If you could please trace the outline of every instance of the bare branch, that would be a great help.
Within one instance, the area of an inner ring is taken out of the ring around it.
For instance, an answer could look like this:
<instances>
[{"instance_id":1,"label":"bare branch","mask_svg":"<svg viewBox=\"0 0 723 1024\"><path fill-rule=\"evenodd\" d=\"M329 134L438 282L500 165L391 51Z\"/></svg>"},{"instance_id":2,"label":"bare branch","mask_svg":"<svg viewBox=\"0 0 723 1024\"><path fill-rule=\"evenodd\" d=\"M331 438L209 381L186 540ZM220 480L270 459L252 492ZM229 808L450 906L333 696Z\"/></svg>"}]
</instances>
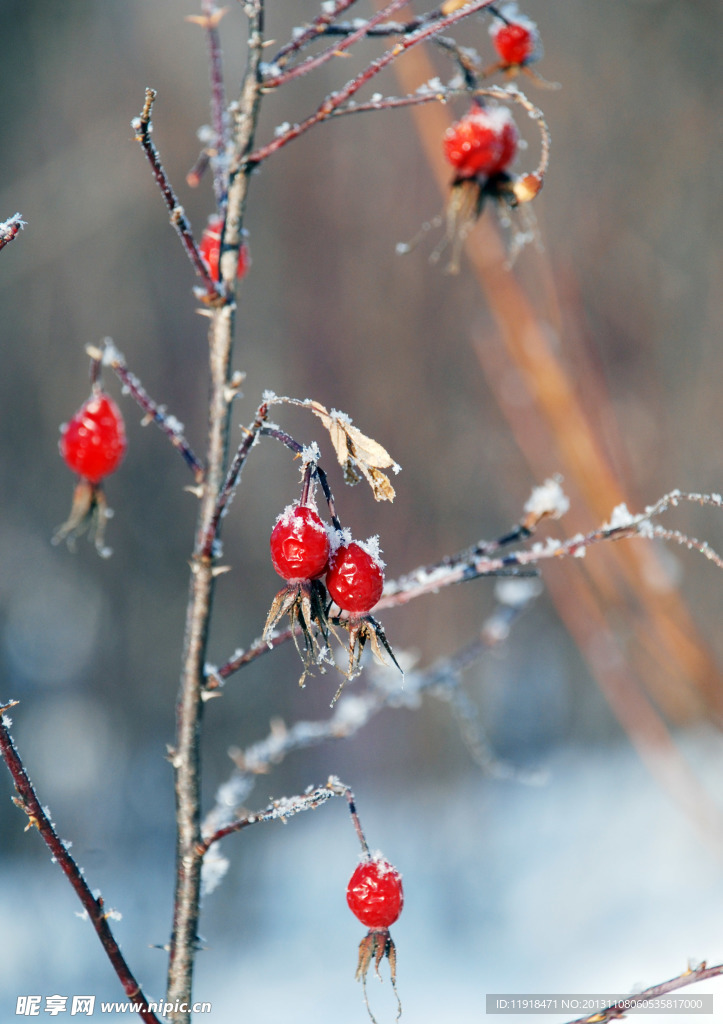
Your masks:
<instances>
[{"instance_id":1,"label":"bare branch","mask_svg":"<svg viewBox=\"0 0 723 1024\"><path fill-rule=\"evenodd\" d=\"M106 909L102 897L93 895L82 873L68 849L68 845L60 839L46 810L41 805L9 731L10 720L3 713L16 705L17 701L11 701L0 708L0 753L12 776L17 794L13 801L25 812L29 821L25 829L36 828L73 888L96 932L103 948L130 1001L139 1005L138 1016L148 1024L161 1024L160 1020L150 1008L148 1002L124 957L109 927L108 920L112 912Z\"/></svg>"},{"instance_id":2,"label":"bare branch","mask_svg":"<svg viewBox=\"0 0 723 1024\"><path fill-rule=\"evenodd\" d=\"M171 443L182 456L199 483L203 480L204 472L203 465L194 453L183 434L183 428L176 418L168 415L164 407L160 406L151 399L136 376L128 369L124 357L113 345L112 339L106 337L103 342L104 347L102 351L88 346L87 351L91 358L97 358L103 365L108 366L116 373L124 388L130 394L145 413L145 422L155 422Z\"/></svg>"},{"instance_id":3,"label":"bare branch","mask_svg":"<svg viewBox=\"0 0 723 1024\"><path fill-rule=\"evenodd\" d=\"M340 90L328 96L314 113L300 123L279 134L276 138L262 147L250 153L246 160L249 166L256 166L289 142L323 121L328 119L336 109L342 106L368 82L403 53L407 50L425 41L438 32L442 31L463 19L489 6L492 0L471 0L466 6L437 21L426 23L419 29L398 41L396 45L366 67L362 72L349 82Z\"/></svg>"},{"instance_id":4,"label":"bare branch","mask_svg":"<svg viewBox=\"0 0 723 1024\"><path fill-rule=\"evenodd\" d=\"M647 1001L655 999L698 982L723 975L723 964L707 967L706 962L702 963L694 967L690 967L684 972L674 978L622 999L605 1010L596 1012L595 1014L572 1021L568 1024L605 1024L610 1021L623 1019L628 1011L634 1009Z\"/></svg>"},{"instance_id":5,"label":"bare branch","mask_svg":"<svg viewBox=\"0 0 723 1024\"><path fill-rule=\"evenodd\" d=\"M205 300L212 305L223 302L224 298L210 275L209 270L198 249L183 208L179 203L161 162L159 154L150 136L152 131L151 117L152 107L157 94L154 89L146 88L145 101L140 115L132 120L131 126L148 160L155 179L160 189L170 214L170 219L180 238L186 252L205 288Z\"/></svg>"}]
</instances>

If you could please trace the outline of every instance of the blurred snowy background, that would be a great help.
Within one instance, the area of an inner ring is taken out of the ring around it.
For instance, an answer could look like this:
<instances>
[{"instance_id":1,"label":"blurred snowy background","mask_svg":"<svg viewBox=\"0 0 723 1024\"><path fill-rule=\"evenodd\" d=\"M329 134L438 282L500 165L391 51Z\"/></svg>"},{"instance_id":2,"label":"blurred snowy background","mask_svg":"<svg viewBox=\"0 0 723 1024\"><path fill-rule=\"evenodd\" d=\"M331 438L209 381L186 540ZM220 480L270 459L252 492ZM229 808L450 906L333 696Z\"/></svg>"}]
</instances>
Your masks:
<instances>
[{"instance_id":1,"label":"blurred snowy background","mask_svg":"<svg viewBox=\"0 0 723 1024\"><path fill-rule=\"evenodd\" d=\"M206 394L204 322L195 313L192 273L130 129L148 84L158 90L154 138L192 223L200 228L213 207L208 187L191 192L183 181L199 150L195 130L208 119L205 40L182 16L198 11L191 1L44 4L5 0L0 6L0 220L20 210L29 228L0 255L0 699L19 699L12 730L36 786L91 882L123 916L116 934L150 997L163 994L168 938L172 888L172 784L164 749L171 739L195 507L183 463L126 401L129 456L109 487L111 560L102 562L84 541L75 555L48 542L69 509L73 481L57 454L58 429L88 393L86 346L109 334L151 394L184 422L191 442L200 447ZM487 992L622 992L676 975L690 958L721 961L722 854L716 802L723 763L719 674L702 668L703 687L673 677L659 700L681 752L708 797L661 789L639 758L595 682L599 671L565 631L564 576L554 605L545 594L466 681L493 750L510 762L545 773L541 786L489 779L474 766L445 704L426 698L419 712L388 711L351 741L298 753L256 784L250 807L337 775L354 788L367 835L405 875L406 907L393 932L399 951L399 987L407 1021L479 1021ZM554 93L522 85L545 110L554 139L552 168L536 207L545 250L523 252L515 271L585 402L617 477L638 508L670 489L723 490L721 231L720 2L529 0L546 45L542 74L564 86ZM252 183L248 228L253 267L242 299L236 365L248 374L235 422L248 422L264 388L342 408L402 464L392 508L332 479L341 516L359 536L379 532L391 576L508 529L535 483L565 466L553 445L534 472L516 447L514 430L536 437L519 377L504 370L505 400L499 407L475 351L493 351L500 331L467 264L455 279L428 265L425 247L401 259L393 250L441 207L438 193L408 114L389 112L321 127L279 154ZM344 888L358 856L346 809L340 800L287 824L261 826L223 844L232 869L204 907L196 994L213 1002L212 1021L325 1023L367 1021L354 971L361 928L345 907ZM10 802L11 780L0 776L0 1020L12 1018L18 994L96 994L99 1000L121 998L119 987L65 880ZM277 585L265 547L274 518L297 491L297 470L279 446L257 448L225 526L225 555L234 570L220 581L210 657L218 663L259 634ZM265 736L270 718L324 718L336 682L326 675L299 691L295 652L280 650L234 679L207 709L204 757L207 801L232 768L225 751ZM482 580L383 617L391 642L429 664L467 643L492 606L492 584ZM690 641L708 667L723 656L720 573L695 555L675 550L665 560L700 632ZM350 71L335 66L268 102L259 137L311 110ZM244 17L233 7L222 25L230 96L243 66ZM686 510L675 523L723 549L723 517ZM624 655L637 613L608 595L608 620ZM294 410L282 421L301 441L317 438L316 424ZM269 36L288 36L287 6L269 1ZM388 985L369 988L379 1022L394 1018ZM487 53L487 24L477 20L459 36ZM704 803L707 828L693 828L689 808ZM314 16L316 5L297 0L296 22ZM391 76L379 90L399 91Z\"/></svg>"}]
</instances>

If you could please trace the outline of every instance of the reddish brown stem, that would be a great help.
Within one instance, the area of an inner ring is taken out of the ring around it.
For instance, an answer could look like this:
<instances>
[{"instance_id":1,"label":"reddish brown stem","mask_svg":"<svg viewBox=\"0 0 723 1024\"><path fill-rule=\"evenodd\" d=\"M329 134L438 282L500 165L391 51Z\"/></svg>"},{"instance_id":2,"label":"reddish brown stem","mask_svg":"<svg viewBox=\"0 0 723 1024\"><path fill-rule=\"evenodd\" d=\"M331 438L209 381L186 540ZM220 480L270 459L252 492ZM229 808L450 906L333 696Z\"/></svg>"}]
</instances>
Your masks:
<instances>
[{"instance_id":1,"label":"reddish brown stem","mask_svg":"<svg viewBox=\"0 0 723 1024\"><path fill-rule=\"evenodd\" d=\"M576 1019L568 1024L605 1024L609 1021L622 1019L626 1012L647 1001L658 998L679 989L698 982L723 975L723 964L708 967L703 963L697 967L690 969L682 974L665 982L653 986L639 993L628 996L611 1006L607 1010L599 1011L592 1015Z\"/></svg>"},{"instance_id":2,"label":"reddish brown stem","mask_svg":"<svg viewBox=\"0 0 723 1024\"><path fill-rule=\"evenodd\" d=\"M219 304L224 298L210 275L209 270L198 249L183 208L179 203L161 162L159 154L151 139L151 113L156 94L155 90L148 88L145 93L145 102L140 115L131 122L136 138L148 160L155 179L160 189L169 212L171 221L179 236L188 256L205 288L207 301L212 305Z\"/></svg>"},{"instance_id":3,"label":"reddish brown stem","mask_svg":"<svg viewBox=\"0 0 723 1024\"><path fill-rule=\"evenodd\" d=\"M489 6L492 0L470 0L469 4L444 18L426 24L419 30L399 40L396 44L379 58L370 64L343 88L327 97L317 110L306 119L290 128L265 145L253 151L246 159L247 165L252 166L260 163L289 142L330 117L338 108L342 106L368 82L404 52L436 34L449 28L464 18ZM386 17L393 5L389 5L382 13ZM367 23L368 27L377 22L378 17Z\"/></svg>"},{"instance_id":4,"label":"reddish brown stem","mask_svg":"<svg viewBox=\"0 0 723 1024\"><path fill-rule=\"evenodd\" d=\"M46 812L41 805L10 734L7 721L3 714L18 702L11 702L0 708L0 753L12 776L17 794L14 802L26 813L28 820L26 830L32 827L36 828L69 881L86 912L97 934L105 952L130 1001L141 1006L137 1011L140 1018L149 1024L161 1024L160 1020L150 1008L147 1000L121 952L108 924L108 915L101 897L94 897L79 868L58 835Z\"/></svg>"}]
</instances>

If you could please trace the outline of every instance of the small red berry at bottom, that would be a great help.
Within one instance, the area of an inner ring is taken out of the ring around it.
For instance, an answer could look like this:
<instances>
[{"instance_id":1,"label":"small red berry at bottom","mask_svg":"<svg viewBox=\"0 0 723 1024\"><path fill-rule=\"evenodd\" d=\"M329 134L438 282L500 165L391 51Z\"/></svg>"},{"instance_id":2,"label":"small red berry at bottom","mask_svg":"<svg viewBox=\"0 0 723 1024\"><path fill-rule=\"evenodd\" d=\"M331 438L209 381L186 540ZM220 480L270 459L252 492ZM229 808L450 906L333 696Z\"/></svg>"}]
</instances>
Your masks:
<instances>
[{"instance_id":1,"label":"small red berry at bottom","mask_svg":"<svg viewBox=\"0 0 723 1024\"><path fill-rule=\"evenodd\" d=\"M401 912L404 901L401 874L384 859L370 860L361 862L352 875L347 887L347 902L351 910L361 923L370 928L387 928L397 920Z\"/></svg>"},{"instance_id":2,"label":"small red berry at bottom","mask_svg":"<svg viewBox=\"0 0 723 1024\"><path fill-rule=\"evenodd\" d=\"M223 218L215 217L210 219L203 233L199 246L199 250L209 269L211 278L215 281L220 280L220 260L221 238L223 227ZM249 257L247 245L240 246L237 270L237 278L242 278L248 269L249 263Z\"/></svg>"},{"instance_id":3,"label":"small red berry at bottom","mask_svg":"<svg viewBox=\"0 0 723 1024\"><path fill-rule=\"evenodd\" d=\"M384 582L383 567L377 559L358 543L353 541L337 548L330 557L326 583L329 594L340 608L354 615L367 615L379 600L382 594Z\"/></svg>"},{"instance_id":4,"label":"small red berry at bottom","mask_svg":"<svg viewBox=\"0 0 723 1024\"><path fill-rule=\"evenodd\" d=\"M60 452L68 467L93 484L97 484L102 479L116 470L123 458L127 445L123 418L115 402L105 393L100 392L91 396L78 410L63 430L59 444Z\"/></svg>"},{"instance_id":5,"label":"small red berry at bottom","mask_svg":"<svg viewBox=\"0 0 723 1024\"><path fill-rule=\"evenodd\" d=\"M296 582L318 578L326 571L330 548L328 536L324 524L316 512L308 506L288 506L273 528L270 539L271 558L275 571L288 582Z\"/></svg>"}]
</instances>

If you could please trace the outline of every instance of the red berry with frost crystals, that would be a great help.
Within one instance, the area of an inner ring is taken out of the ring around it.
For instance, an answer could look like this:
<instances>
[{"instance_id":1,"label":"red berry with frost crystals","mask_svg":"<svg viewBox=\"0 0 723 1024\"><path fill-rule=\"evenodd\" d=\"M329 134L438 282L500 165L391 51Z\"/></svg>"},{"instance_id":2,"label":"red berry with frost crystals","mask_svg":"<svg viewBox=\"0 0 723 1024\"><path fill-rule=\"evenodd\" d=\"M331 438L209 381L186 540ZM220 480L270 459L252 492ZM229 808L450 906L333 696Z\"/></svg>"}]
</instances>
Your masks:
<instances>
[{"instance_id":1,"label":"red berry with frost crystals","mask_svg":"<svg viewBox=\"0 0 723 1024\"><path fill-rule=\"evenodd\" d=\"M504 107L485 107L473 106L467 114L448 128L443 139L444 152L447 159L457 170L460 178L489 177L506 171L516 156L519 137L517 128L508 109Z\"/></svg>"},{"instance_id":2,"label":"red berry with frost crystals","mask_svg":"<svg viewBox=\"0 0 723 1024\"><path fill-rule=\"evenodd\" d=\"M70 469L94 484L115 471L121 463L127 447L124 422L116 403L106 393L100 392L92 395L80 408L63 429L59 445L61 455Z\"/></svg>"},{"instance_id":3,"label":"red berry with frost crystals","mask_svg":"<svg viewBox=\"0 0 723 1024\"><path fill-rule=\"evenodd\" d=\"M367 615L381 598L384 582L383 563L358 543L353 541L339 547L331 554L326 581L326 586L331 597L341 609L355 615Z\"/></svg>"},{"instance_id":4,"label":"red berry with frost crystals","mask_svg":"<svg viewBox=\"0 0 723 1024\"><path fill-rule=\"evenodd\" d=\"M493 44L502 61L508 65L521 65L535 58L538 49L539 39L535 29L532 23L527 24L517 23L503 23L494 27L492 33Z\"/></svg>"},{"instance_id":5,"label":"red berry with frost crystals","mask_svg":"<svg viewBox=\"0 0 723 1024\"><path fill-rule=\"evenodd\" d=\"M383 859L364 861L358 865L347 886L347 901L351 910L361 923L370 928L387 928L397 920L401 912L404 900L401 875L393 866Z\"/></svg>"},{"instance_id":6,"label":"red berry with frost crystals","mask_svg":"<svg viewBox=\"0 0 723 1024\"><path fill-rule=\"evenodd\" d=\"M282 578L291 583L318 578L326 571L330 547L326 528L317 513L308 506L288 506L277 521L272 531L270 540L271 558L275 570Z\"/></svg>"},{"instance_id":7,"label":"red berry with frost crystals","mask_svg":"<svg viewBox=\"0 0 723 1024\"><path fill-rule=\"evenodd\" d=\"M208 267L213 280L218 281L219 277L221 238L223 226L223 220L220 216L209 219L207 226L204 230L199 246L199 250ZM247 245L242 245L239 251L237 278L242 278L248 269L249 259Z\"/></svg>"}]
</instances>

